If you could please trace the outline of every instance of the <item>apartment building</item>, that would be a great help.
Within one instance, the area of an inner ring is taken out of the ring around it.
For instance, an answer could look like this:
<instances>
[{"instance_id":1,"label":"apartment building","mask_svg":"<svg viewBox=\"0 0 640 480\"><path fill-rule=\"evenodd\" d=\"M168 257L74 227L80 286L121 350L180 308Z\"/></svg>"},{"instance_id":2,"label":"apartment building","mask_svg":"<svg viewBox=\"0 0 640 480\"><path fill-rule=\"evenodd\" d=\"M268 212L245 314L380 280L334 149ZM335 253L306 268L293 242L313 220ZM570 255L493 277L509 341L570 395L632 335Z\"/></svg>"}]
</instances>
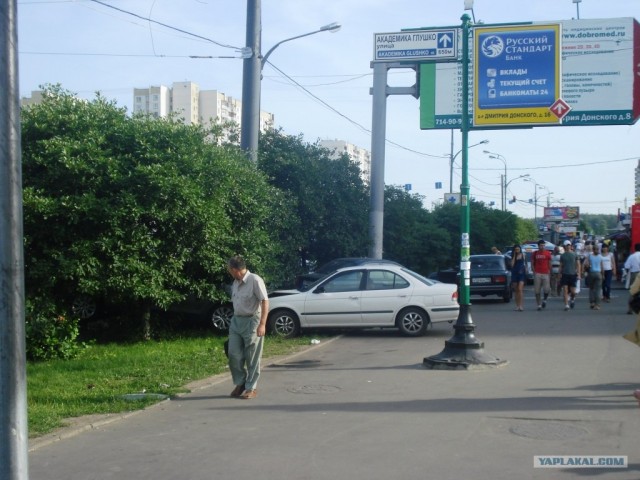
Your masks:
<instances>
[{"instance_id":1,"label":"apartment building","mask_svg":"<svg viewBox=\"0 0 640 480\"><path fill-rule=\"evenodd\" d=\"M216 121L223 122L231 121L241 125L242 102L217 90L200 90L199 85L193 82L174 82L171 87L161 86L152 86L148 88L134 88L133 113L144 113L160 117L164 117L171 113L175 113L187 124L201 124L207 126ZM262 131L272 128L274 124L274 115L268 112L260 111L260 127Z\"/></svg>"},{"instance_id":2,"label":"apartment building","mask_svg":"<svg viewBox=\"0 0 640 480\"><path fill-rule=\"evenodd\" d=\"M355 162L357 163L361 171L361 178L368 184L370 183L371 169L371 153L367 150L345 141L336 139L332 140L327 139L325 140L320 140L319 145L333 152L333 157L336 158L345 153Z\"/></svg>"}]
</instances>

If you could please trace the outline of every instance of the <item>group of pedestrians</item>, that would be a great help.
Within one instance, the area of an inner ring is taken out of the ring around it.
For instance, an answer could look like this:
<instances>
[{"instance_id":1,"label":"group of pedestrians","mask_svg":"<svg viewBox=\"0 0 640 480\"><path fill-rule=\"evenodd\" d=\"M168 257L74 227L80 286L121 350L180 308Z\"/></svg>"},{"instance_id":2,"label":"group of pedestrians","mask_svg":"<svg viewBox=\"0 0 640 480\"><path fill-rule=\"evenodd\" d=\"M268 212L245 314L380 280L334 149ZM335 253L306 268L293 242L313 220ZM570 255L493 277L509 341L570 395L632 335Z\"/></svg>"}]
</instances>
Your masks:
<instances>
[{"instance_id":1,"label":"group of pedestrians","mask_svg":"<svg viewBox=\"0 0 640 480\"><path fill-rule=\"evenodd\" d=\"M597 244L590 249L583 259L576 253L570 240L565 240L562 247L556 247L553 253L546 249L546 242L541 239L538 243L538 249L531 254L531 266L533 273L534 288L537 310L542 310L546 307L549 294L560 295L561 290L564 301L564 311L575 308L575 299L583 273L586 273L586 283L589 288L590 309L599 310L602 301L610 302L611 282L616 273L616 264L614 255L609 251L609 245L603 244L601 253ZM520 245L515 245L512 250L511 266L512 283L517 311L523 311L524 290L528 269L525 256ZM637 272L640 272L640 253L637 257Z\"/></svg>"}]
</instances>

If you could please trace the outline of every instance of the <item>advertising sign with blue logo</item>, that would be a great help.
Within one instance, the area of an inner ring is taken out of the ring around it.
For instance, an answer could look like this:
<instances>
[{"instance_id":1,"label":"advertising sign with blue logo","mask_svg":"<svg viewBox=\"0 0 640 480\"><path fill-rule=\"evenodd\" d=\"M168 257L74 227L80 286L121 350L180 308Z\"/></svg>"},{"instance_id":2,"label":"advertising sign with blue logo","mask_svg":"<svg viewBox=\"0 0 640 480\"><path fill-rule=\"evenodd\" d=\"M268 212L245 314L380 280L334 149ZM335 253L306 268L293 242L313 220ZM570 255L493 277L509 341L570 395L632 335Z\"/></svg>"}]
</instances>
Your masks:
<instances>
[{"instance_id":1,"label":"advertising sign with blue logo","mask_svg":"<svg viewBox=\"0 0 640 480\"><path fill-rule=\"evenodd\" d=\"M475 29L474 111L473 120L474 125L526 125L557 124L561 120L549 109L560 97L560 24L544 25L497 26Z\"/></svg>"}]
</instances>

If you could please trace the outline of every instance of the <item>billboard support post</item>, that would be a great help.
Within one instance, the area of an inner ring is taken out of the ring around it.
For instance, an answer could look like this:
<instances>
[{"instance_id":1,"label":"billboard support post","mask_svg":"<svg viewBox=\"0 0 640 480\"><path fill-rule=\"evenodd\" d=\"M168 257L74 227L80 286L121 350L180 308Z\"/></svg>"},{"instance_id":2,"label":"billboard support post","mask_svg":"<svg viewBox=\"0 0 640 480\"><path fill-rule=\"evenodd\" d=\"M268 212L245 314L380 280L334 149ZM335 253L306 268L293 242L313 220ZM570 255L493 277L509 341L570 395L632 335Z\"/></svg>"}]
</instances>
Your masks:
<instances>
[{"instance_id":1,"label":"billboard support post","mask_svg":"<svg viewBox=\"0 0 640 480\"><path fill-rule=\"evenodd\" d=\"M475 326L472 320L470 308L470 284L471 280L470 271L470 193L468 159L468 148L469 114L468 110L469 74L469 51L470 17L467 13L461 17L462 22L462 123L461 127L462 143L461 216L460 220L461 238L461 250L459 295L460 311L454 327L454 335L445 342L445 348L439 354L424 358L423 365L427 368L433 369L450 370L473 369L481 367L497 367L507 364L506 360L493 357L484 351L484 343L475 338Z\"/></svg>"}]
</instances>

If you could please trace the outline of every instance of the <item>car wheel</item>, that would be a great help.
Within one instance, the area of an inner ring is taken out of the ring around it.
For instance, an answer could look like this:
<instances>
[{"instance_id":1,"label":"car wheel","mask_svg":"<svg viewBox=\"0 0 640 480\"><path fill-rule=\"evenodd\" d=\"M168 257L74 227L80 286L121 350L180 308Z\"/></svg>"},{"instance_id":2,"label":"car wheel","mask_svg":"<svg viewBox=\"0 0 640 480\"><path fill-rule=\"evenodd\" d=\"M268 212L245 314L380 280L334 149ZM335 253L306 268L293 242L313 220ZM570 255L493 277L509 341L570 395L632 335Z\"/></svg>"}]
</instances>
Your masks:
<instances>
[{"instance_id":1,"label":"car wheel","mask_svg":"<svg viewBox=\"0 0 640 480\"><path fill-rule=\"evenodd\" d=\"M90 318L95 315L97 309L95 301L89 296L85 295L81 295L73 300L72 305L72 310L73 314L77 316L81 319L86 319Z\"/></svg>"},{"instance_id":2,"label":"car wheel","mask_svg":"<svg viewBox=\"0 0 640 480\"><path fill-rule=\"evenodd\" d=\"M231 306L227 304L223 304L216 307L213 311L211 316L213 325L217 330L224 331L228 331L233 313Z\"/></svg>"},{"instance_id":3,"label":"car wheel","mask_svg":"<svg viewBox=\"0 0 640 480\"><path fill-rule=\"evenodd\" d=\"M297 316L293 311L285 309L279 309L281 310L276 310L270 313L268 323L269 332L274 335L284 338L292 338L298 336L301 330L299 320Z\"/></svg>"},{"instance_id":4,"label":"car wheel","mask_svg":"<svg viewBox=\"0 0 640 480\"><path fill-rule=\"evenodd\" d=\"M427 313L421 309L410 307L411 308L406 308L400 311L396 319L396 323L402 334L408 336L420 336L425 334L429 319Z\"/></svg>"}]
</instances>

